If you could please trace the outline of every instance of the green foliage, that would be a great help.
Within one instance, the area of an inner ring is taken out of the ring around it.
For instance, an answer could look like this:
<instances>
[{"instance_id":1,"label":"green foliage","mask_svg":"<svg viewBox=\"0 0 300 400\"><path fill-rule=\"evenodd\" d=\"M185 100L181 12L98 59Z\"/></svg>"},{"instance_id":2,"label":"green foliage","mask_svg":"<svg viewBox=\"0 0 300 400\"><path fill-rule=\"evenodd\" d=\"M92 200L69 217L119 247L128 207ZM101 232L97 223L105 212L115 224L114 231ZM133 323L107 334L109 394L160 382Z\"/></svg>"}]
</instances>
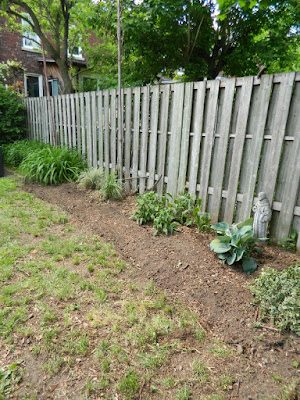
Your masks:
<instances>
[{"instance_id":1,"label":"green foliage","mask_svg":"<svg viewBox=\"0 0 300 400\"><path fill-rule=\"evenodd\" d=\"M102 170L98 168L90 168L87 170L82 172L79 176L78 181L80 186L82 186L86 189L88 189L99 190L101 187L104 175L103 170Z\"/></svg>"},{"instance_id":2,"label":"green foliage","mask_svg":"<svg viewBox=\"0 0 300 400\"><path fill-rule=\"evenodd\" d=\"M123 69L123 83L127 85L142 86L156 81L162 74L176 79L178 70L184 71L184 81L201 80L205 77L213 79L222 71L227 75L236 76L257 75L259 68L256 64L267 65L269 73L299 70L299 24L300 16L297 1L293 0L273 2L269 0L255 1L245 0L238 2L227 0L220 0L221 8L217 2L161 0L145 0L141 1L123 0L122 5L122 30L124 35L122 59ZM112 0L97 2L91 10L91 17L84 22L92 25L100 42L97 46L89 46L89 60L98 70L103 87L116 87L117 79L116 59L117 51L116 18L116 2Z\"/></svg>"},{"instance_id":3,"label":"green foliage","mask_svg":"<svg viewBox=\"0 0 300 400\"><path fill-rule=\"evenodd\" d=\"M291 230L291 234L289 238L285 238L282 240L278 242L278 245L288 250L295 251L296 251L296 247L298 235L296 229L292 228Z\"/></svg>"},{"instance_id":4,"label":"green foliage","mask_svg":"<svg viewBox=\"0 0 300 400\"><path fill-rule=\"evenodd\" d=\"M69 182L77 180L80 172L86 168L86 163L75 149L71 149L64 147L53 147L49 145L45 145L45 146L30 153L20 164L19 171L24 174L29 181L40 182L47 185L50 184L59 184L65 182Z\"/></svg>"},{"instance_id":5,"label":"green foliage","mask_svg":"<svg viewBox=\"0 0 300 400\"><path fill-rule=\"evenodd\" d=\"M242 260L242 263L244 271L250 273L254 272L257 268L257 264L251 255L253 251L257 239L254 239L254 235L252 227L252 221L251 219L244 222L245 223L234 224L230 227L226 222L222 222L212 225L211 228L218 233L218 238L214 240L210 243L210 249L216 253L221 260L229 265L231 265L238 261Z\"/></svg>"},{"instance_id":6,"label":"green foliage","mask_svg":"<svg viewBox=\"0 0 300 400\"><path fill-rule=\"evenodd\" d=\"M175 216L173 207L165 207L160 210L158 214L154 219L153 223L154 231L154 235L156 235L159 233L163 233L167 235L170 233L171 234L175 231L177 231L180 224L180 223L175 220Z\"/></svg>"},{"instance_id":7,"label":"green foliage","mask_svg":"<svg viewBox=\"0 0 300 400\"><path fill-rule=\"evenodd\" d=\"M187 192L173 200L171 195L163 196L161 200L155 192L151 191L138 197L137 202L137 208L132 217L141 225L153 221L154 232L155 236L159 233L170 234L178 230L178 225L184 225L188 226L193 224L197 224L200 232L205 229L209 229L210 217L208 213L203 213L200 211L201 199L196 200L196 202L191 194Z\"/></svg>"},{"instance_id":8,"label":"green foliage","mask_svg":"<svg viewBox=\"0 0 300 400\"><path fill-rule=\"evenodd\" d=\"M190 225L193 221L194 212L195 206L195 201L192 195L188 192L186 192L186 193L177 197L170 205L173 209L174 217L174 219L182 225ZM201 204L201 199L198 199L197 204L199 208Z\"/></svg>"},{"instance_id":9,"label":"green foliage","mask_svg":"<svg viewBox=\"0 0 300 400\"><path fill-rule=\"evenodd\" d=\"M195 207L193 213L193 220L196 224L198 226L199 232L205 231L209 231L211 226L210 223L210 214L206 212L201 212L201 206L202 200L200 199L199 198L197 204Z\"/></svg>"},{"instance_id":10,"label":"green foliage","mask_svg":"<svg viewBox=\"0 0 300 400\"><path fill-rule=\"evenodd\" d=\"M122 394L126 396L126 399L133 399L138 390L139 386L138 378L137 377L136 372L132 370L133 371L130 371L120 379L119 383L117 387L118 391Z\"/></svg>"},{"instance_id":11,"label":"green foliage","mask_svg":"<svg viewBox=\"0 0 300 400\"><path fill-rule=\"evenodd\" d=\"M122 200L122 185L118 179L117 173L115 172L111 172L103 176L101 186L101 190L100 190L103 200Z\"/></svg>"},{"instance_id":12,"label":"green foliage","mask_svg":"<svg viewBox=\"0 0 300 400\"><path fill-rule=\"evenodd\" d=\"M10 89L6 89L4 85L0 82L0 145L12 142L16 140L22 139L25 135L25 107L21 100L19 95L14 91Z\"/></svg>"},{"instance_id":13,"label":"green foliage","mask_svg":"<svg viewBox=\"0 0 300 400\"><path fill-rule=\"evenodd\" d=\"M136 220L139 225L145 224L154 220L163 206L164 201L161 201L158 195L153 191L144 194L138 197L136 201L137 208L133 214L132 218Z\"/></svg>"},{"instance_id":14,"label":"green foliage","mask_svg":"<svg viewBox=\"0 0 300 400\"><path fill-rule=\"evenodd\" d=\"M13 394L15 389L16 389L15 386L22 380L22 376L19 370L19 362L16 362L10 366L5 370L0 369L0 399L5 398L1 396L3 395L7 396L5 395Z\"/></svg>"},{"instance_id":15,"label":"green foliage","mask_svg":"<svg viewBox=\"0 0 300 400\"><path fill-rule=\"evenodd\" d=\"M300 336L300 266L299 264L294 267L290 267L284 271L280 272L270 268L262 270L261 275L255 280L253 285L250 289L255 297L255 301L260 303L260 310L262 314L262 318L269 318L273 324L275 324L279 330L291 330Z\"/></svg>"},{"instance_id":16,"label":"green foliage","mask_svg":"<svg viewBox=\"0 0 300 400\"><path fill-rule=\"evenodd\" d=\"M3 146L3 151L4 163L8 166L16 168L20 165L23 160L31 153L36 151L40 149L45 145L41 143L36 141L20 140L10 144Z\"/></svg>"}]
</instances>

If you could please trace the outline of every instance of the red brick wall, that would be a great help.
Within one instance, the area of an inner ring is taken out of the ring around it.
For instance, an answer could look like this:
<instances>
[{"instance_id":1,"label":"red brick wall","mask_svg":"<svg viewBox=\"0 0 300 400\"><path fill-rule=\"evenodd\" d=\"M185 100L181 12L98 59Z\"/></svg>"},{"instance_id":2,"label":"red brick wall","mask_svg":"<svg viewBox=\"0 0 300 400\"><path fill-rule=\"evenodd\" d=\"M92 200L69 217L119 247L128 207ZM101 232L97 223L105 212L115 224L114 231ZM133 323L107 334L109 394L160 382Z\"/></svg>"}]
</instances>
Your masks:
<instances>
[{"instance_id":1,"label":"red brick wall","mask_svg":"<svg viewBox=\"0 0 300 400\"><path fill-rule=\"evenodd\" d=\"M8 60L13 60L20 61L25 69L25 72L30 73L39 74L43 74L42 67L42 63L36 60L41 57L41 54L39 53L26 50L22 50L22 37L5 29L5 19L2 17L0 17L0 26L3 28L0 31L0 62L5 62ZM23 75L18 79L23 80L24 76Z\"/></svg>"}]
</instances>

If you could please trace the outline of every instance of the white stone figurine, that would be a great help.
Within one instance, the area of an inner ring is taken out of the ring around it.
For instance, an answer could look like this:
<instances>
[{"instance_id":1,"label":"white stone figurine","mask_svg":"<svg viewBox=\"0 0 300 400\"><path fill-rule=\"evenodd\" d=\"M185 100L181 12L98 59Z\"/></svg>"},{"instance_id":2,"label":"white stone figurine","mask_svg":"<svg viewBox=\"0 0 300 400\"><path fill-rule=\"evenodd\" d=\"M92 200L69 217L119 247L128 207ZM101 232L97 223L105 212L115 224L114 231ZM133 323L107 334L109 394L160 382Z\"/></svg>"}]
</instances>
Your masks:
<instances>
[{"instance_id":1,"label":"white stone figurine","mask_svg":"<svg viewBox=\"0 0 300 400\"><path fill-rule=\"evenodd\" d=\"M265 192L260 192L258 196L258 201L253 208L254 214L254 218L253 227L254 237L257 238L261 239L265 241L267 237L267 234L268 224L271 218L271 209L269 201Z\"/></svg>"}]
</instances>

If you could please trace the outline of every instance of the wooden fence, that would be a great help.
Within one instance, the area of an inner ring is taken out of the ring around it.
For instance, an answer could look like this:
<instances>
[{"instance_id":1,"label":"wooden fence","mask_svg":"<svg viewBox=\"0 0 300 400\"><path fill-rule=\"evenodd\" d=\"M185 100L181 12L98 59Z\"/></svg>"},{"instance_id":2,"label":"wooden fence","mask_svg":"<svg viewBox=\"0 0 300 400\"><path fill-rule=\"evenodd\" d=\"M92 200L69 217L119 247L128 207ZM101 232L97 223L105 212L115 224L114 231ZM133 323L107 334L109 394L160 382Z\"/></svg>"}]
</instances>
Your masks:
<instances>
[{"instance_id":1,"label":"wooden fence","mask_svg":"<svg viewBox=\"0 0 300 400\"><path fill-rule=\"evenodd\" d=\"M186 189L202 199L202 208L211 214L212 221L224 220L229 223L246 219L250 216L255 197L261 191L265 191L272 205L271 235L278 239L288 237L292 227L300 232L300 200L299 187L300 165L300 72L271 75L263 75L261 79L249 77L124 89L122 93L123 109L123 140L118 129L118 96L116 90L110 90L52 97L51 102L55 130L61 143L71 147L77 146L79 152L86 154L89 165L115 171L122 156L126 188L132 187L142 193L157 182L156 189L160 195L165 191L175 196ZM26 98L29 138L52 143L50 114L47 98Z\"/></svg>"}]
</instances>

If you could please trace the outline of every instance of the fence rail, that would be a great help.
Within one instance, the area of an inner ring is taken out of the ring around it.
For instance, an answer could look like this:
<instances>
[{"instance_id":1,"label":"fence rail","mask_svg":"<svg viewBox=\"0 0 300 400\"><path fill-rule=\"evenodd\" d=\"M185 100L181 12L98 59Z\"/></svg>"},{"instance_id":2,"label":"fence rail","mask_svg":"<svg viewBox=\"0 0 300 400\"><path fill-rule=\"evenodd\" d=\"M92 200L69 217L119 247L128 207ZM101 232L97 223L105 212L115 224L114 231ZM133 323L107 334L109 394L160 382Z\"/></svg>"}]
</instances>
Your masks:
<instances>
[{"instance_id":1,"label":"fence rail","mask_svg":"<svg viewBox=\"0 0 300 400\"><path fill-rule=\"evenodd\" d=\"M299 189L300 165L300 72L269 75L264 75L259 79L252 77L136 88L127 88L122 91L123 117L123 140L120 146L118 127L118 95L116 90L109 90L51 97L51 105L55 130L60 142L70 147L77 147L80 153L86 154L89 165L115 171L121 158L126 188L130 186L142 193L157 182L156 189L160 195L165 191L174 196L186 189L194 195L202 199L202 209L209 212L213 221L224 220L230 223L246 219L250 216L255 197L261 191L265 191L272 205L271 235L279 240L289 235L292 227L300 232L300 196ZM29 138L52 143L50 109L47 98L26 98Z\"/></svg>"}]
</instances>

